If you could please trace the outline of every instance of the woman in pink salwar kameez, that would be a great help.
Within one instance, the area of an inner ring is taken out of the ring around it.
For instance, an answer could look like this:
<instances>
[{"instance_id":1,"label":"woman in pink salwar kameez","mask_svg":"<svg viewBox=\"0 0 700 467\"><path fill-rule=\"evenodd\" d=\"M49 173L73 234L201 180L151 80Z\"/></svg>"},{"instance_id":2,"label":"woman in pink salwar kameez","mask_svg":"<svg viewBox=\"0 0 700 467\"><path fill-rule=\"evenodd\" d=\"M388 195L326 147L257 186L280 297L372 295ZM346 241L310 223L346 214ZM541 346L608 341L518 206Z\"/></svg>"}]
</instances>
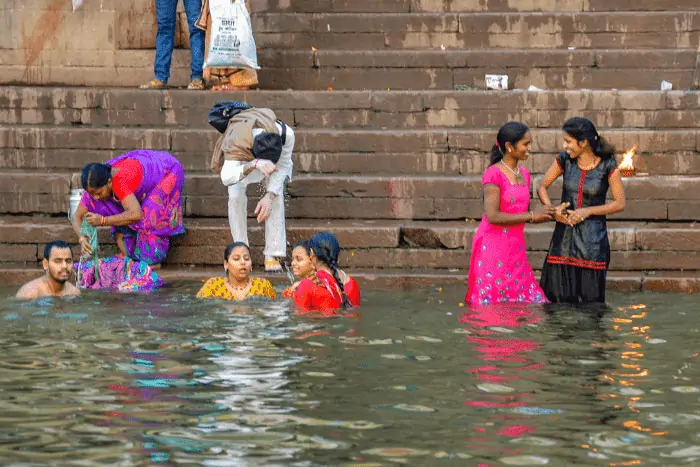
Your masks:
<instances>
[{"instance_id":1,"label":"woman in pink salwar kameez","mask_svg":"<svg viewBox=\"0 0 700 467\"><path fill-rule=\"evenodd\" d=\"M491 156L491 164L482 177L485 213L473 239L467 293L464 301L471 307L512 302L540 304L548 302L536 279L527 258L524 236L524 223L539 223L551 221L557 211L564 207L545 207L530 211L530 173L524 168L518 166L519 162L527 160L531 149L532 137L528 127L521 122L508 122L500 128Z\"/></svg>"}]
</instances>

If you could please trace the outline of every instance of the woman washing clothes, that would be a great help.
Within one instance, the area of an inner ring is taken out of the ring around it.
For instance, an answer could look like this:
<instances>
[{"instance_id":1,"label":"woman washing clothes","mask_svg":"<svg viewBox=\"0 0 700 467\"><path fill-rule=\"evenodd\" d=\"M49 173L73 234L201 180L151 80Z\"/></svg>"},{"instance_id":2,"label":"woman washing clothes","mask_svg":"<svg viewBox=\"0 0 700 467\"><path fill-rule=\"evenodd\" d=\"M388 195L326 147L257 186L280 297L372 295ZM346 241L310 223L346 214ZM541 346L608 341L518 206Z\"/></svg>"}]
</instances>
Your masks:
<instances>
[{"instance_id":1,"label":"woman washing clothes","mask_svg":"<svg viewBox=\"0 0 700 467\"><path fill-rule=\"evenodd\" d=\"M598 133L592 121L582 117L573 117L563 124L563 141L564 151L557 157L546 173L537 193L542 203L547 206L551 206L548 189L557 178L563 177L562 201L570 204L572 208L556 217L557 222L543 268L540 284L549 300L555 303L605 303L606 275L610 260L610 249L606 221L607 215L623 211L625 207L625 195L620 173L614 155L615 149ZM608 189L612 192L613 201L606 203Z\"/></svg>"},{"instance_id":2,"label":"woman washing clothes","mask_svg":"<svg viewBox=\"0 0 700 467\"><path fill-rule=\"evenodd\" d=\"M316 312L329 316L336 315L338 309L347 309L360 306L361 299L359 286L355 280L343 271L338 269L338 262L340 251L340 246L335 236L327 232L323 232L313 236L309 243L311 262L315 271L305 278L301 280L294 293L294 302L302 314Z\"/></svg>"},{"instance_id":3,"label":"woman washing clothes","mask_svg":"<svg viewBox=\"0 0 700 467\"><path fill-rule=\"evenodd\" d=\"M262 297L270 299L276 299L277 295L271 283L266 279L250 276L252 269L252 262L249 246L242 242L234 242L227 247L224 253L224 263L225 277L216 277L208 279L196 296L200 298L214 298L237 301L241 301L251 297Z\"/></svg>"},{"instance_id":4,"label":"woman washing clothes","mask_svg":"<svg viewBox=\"0 0 700 467\"><path fill-rule=\"evenodd\" d=\"M89 237L80 234L84 217L91 226L109 226L116 240L120 253L129 258L156 267L166 258L170 244L170 237L184 233L182 214L182 191L184 183L184 171L178 160L168 153L148 150L136 150L121 155L105 163L89 163L82 171L81 182L85 191L72 220L73 228L78 236L82 254L92 253Z\"/></svg>"},{"instance_id":5,"label":"woman washing clothes","mask_svg":"<svg viewBox=\"0 0 700 467\"><path fill-rule=\"evenodd\" d=\"M528 126L519 122L508 122L500 128L490 156L490 165L482 176L485 213L473 238L467 290L465 301L470 306L490 305L499 303L514 302L541 304L547 301L543 292L537 283L526 255L524 228L526 223L541 223L551 221L557 211L562 211L566 206L554 207L550 205L536 210L530 210L530 173L518 164L528 159L531 150L532 136Z\"/></svg>"}]
</instances>

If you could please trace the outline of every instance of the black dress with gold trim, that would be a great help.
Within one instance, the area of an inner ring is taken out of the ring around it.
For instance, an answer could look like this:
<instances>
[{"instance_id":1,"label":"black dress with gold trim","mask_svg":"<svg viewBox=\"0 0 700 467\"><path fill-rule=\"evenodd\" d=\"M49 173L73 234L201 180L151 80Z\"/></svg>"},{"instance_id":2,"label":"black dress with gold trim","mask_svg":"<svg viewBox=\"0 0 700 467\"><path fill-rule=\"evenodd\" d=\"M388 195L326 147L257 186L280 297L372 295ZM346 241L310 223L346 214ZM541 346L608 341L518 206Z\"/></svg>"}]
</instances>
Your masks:
<instances>
[{"instance_id":1,"label":"black dress with gold trim","mask_svg":"<svg viewBox=\"0 0 700 467\"><path fill-rule=\"evenodd\" d=\"M540 284L547 298L554 303L580 303L605 302L605 289L606 275L610 259L610 247L607 230L606 216L591 216L573 227L560 223L556 224L542 272ZM606 204L606 198L609 188L609 177L618 168L615 158L604 159L592 170L583 170L579 168L576 161L564 152L557 156L556 160L563 172L563 187L561 201L570 203L569 209L578 209Z\"/></svg>"}]
</instances>

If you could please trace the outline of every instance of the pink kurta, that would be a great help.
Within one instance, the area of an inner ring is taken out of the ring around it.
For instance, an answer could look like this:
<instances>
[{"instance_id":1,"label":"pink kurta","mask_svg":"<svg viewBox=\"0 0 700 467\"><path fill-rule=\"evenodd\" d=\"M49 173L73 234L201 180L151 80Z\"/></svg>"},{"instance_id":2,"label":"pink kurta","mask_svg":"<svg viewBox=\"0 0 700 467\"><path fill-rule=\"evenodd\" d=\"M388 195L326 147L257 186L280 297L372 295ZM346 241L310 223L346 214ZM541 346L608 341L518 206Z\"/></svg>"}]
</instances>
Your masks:
<instances>
[{"instance_id":1,"label":"pink kurta","mask_svg":"<svg viewBox=\"0 0 700 467\"><path fill-rule=\"evenodd\" d=\"M473 239L467 293L465 299L468 305L475 306L509 302L534 303L548 303L537 281L527 259L524 236L524 224L498 225L491 224L484 215ZM530 197L529 189L531 178L527 170L519 167L525 181L525 185L513 185L501 170L498 164L494 164L485 171L482 178L482 185L494 185L500 188L500 212L515 214L528 212Z\"/></svg>"}]
</instances>

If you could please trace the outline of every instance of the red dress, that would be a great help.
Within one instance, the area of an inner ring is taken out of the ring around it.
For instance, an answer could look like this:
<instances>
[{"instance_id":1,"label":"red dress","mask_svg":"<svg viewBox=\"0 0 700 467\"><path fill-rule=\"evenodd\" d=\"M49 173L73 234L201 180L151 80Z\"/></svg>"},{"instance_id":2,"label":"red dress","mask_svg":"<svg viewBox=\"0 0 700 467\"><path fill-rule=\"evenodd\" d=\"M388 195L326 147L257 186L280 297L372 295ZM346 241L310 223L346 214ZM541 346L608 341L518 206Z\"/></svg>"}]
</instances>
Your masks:
<instances>
[{"instance_id":1,"label":"red dress","mask_svg":"<svg viewBox=\"0 0 700 467\"><path fill-rule=\"evenodd\" d=\"M344 289L347 296L349 300L353 307L359 307L361 300L360 288L358 284L353 277L348 276L348 282L344 284Z\"/></svg>"},{"instance_id":2,"label":"red dress","mask_svg":"<svg viewBox=\"0 0 700 467\"><path fill-rule=\"evenodd\" d=\"M299 307L302 314L315 312L330 316L337 314L337 310L342 308L342 295L338 286L332 275L324 271L317 271L301 281L294 294L294 301L296 306ZM355 280L351 278L345 286L346 293L350 301L353 306L359 306L360 300L360 290Z\"/></svg>"}]
</instances>

